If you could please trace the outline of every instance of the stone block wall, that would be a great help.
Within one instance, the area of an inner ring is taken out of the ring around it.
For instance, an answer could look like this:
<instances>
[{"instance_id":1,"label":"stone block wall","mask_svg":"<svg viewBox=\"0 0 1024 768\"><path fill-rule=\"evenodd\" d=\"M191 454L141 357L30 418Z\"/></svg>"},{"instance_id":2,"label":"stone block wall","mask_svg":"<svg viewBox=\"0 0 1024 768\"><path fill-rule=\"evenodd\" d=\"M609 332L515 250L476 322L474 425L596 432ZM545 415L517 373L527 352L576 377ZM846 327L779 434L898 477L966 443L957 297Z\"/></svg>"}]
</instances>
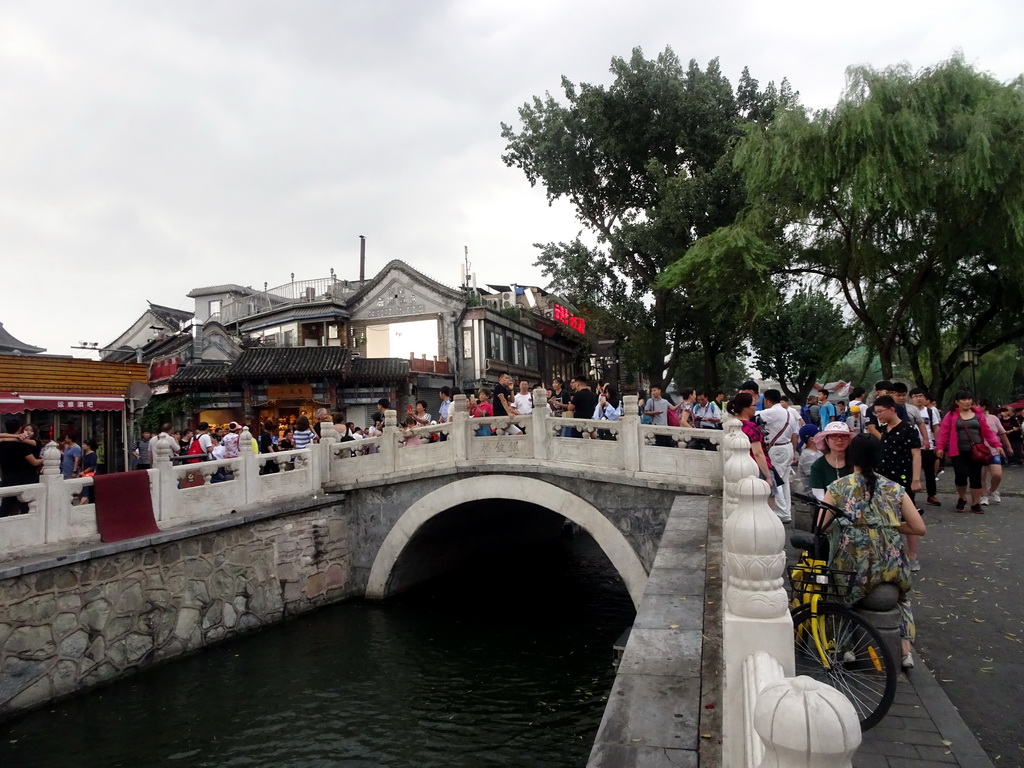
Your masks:
<instances>
[{"instance_id":1,"label":"stone block wall","mask_svg":"<svg viewBox=\"0 0 1024 768\"><path fill-rule=\"evenodd\" d=\"M55 560L47 567L0 581L0 717L22 711L171 658L361 592L352 579L348 512L343 502L337 500L305 511L255 520L243 519L229 527L189 535L185 530L166 542L66 564Z\"/></svg>"}]
</instances>

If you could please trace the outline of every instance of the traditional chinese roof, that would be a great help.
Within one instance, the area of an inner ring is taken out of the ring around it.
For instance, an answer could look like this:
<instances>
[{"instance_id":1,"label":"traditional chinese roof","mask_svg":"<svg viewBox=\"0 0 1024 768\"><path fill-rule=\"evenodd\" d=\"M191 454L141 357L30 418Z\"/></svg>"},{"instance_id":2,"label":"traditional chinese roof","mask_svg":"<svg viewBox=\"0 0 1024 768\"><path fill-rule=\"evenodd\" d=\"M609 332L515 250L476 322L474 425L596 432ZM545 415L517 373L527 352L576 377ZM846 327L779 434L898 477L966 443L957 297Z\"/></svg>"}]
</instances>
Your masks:
<instances>
[{"instance_id":1,"label":"traditional chinese roof","mask_svg":"<svg viewBox=\"0 0 1024 768\"><path fill-rule=\"evenodd\" d=\"M343 305L335 301L328 301L309 304L289 303L283 306L275 307L273 309L246 317L240 324L241 332L248 332L262 328L287 322L302 320L327 320L348 319L350 315Z\"/></svg>"},{"instance_id":2,"label":"traditional chinese roof","mask_svg":"<svg viewBox=\"0 0 1024 768\"><path fill-rule=\"evenodd\" d=\"M124 395L133 382L147 383L148 378L148 366L144 364L121 362L97 361L85 359L44 356L0 355L0 391L27 393L40 393L57 392L71 394Z\"/></svg>"},{"instance_id":3,"label":"traditional chinese roof","mask_svg":"<svg viewBox=\"0 0 1024 768\"><path fill-rule=\"evenodd\" d=\"M168 383L175 386L184 386L211 383L224 380L230 363L196 362L177 370Z\"/></svg>"},{"instance_id":4,"label":"traditional chinese roof","mask_svg":"<svg viewBox=\"0 0 1024 768\"><path fill-rule=\"evenodd\" d=\"M149 302L149 309L153 316L167 325L166 330L170 332L175 332L179 329L180 323L193 319L193 312L156 304Z\"/></svg>"},{"instance_id":5,"label":"traditional chinese roof","mask_svg":"<svg viewBox=\"0 0 1024 768\"><path fill-rule=\"evenodd\" d=\"M227 378L234 380L247 379L262 379L343 377L347 371L349 360L349 350L344 347L275 347L246 349L227 371Z\"/></svg>"},{"instance_id":6,"label":"traditional chinese roof","mask_svg":"<svg viewBox=\"0 0 1024 768\"><path fill-rule=\"evenodd\" d=\"M3 327L3 323L0 323L0 353L7 354L38 354L45 352L45 348L36 347L22 342L14 337Z\"/></svg>"},{"instance_id":7,"label":"traditional chinese roof","mask_svg":"<svg viewBox=\"0 0 1024 768\"><path fill-rule=\"evenodd\" d=\"M395 259L389 262L372 278L364 282L361 286L348 300L349 306L355 305L367 294L374 290L389 277L392 271L397 270L403 272L412 279L414 283L431 288L441 295L447 295L457 300L462 298L462 292L435 280L420 272L403 261Z\"/></svg>"},{"instance_id":8,"label":"traditional chinese roof","mask_svg":"<svg viewBox=\"0 0 1024 768\"><path fill-rule=\"evenodd\" d=\"M410 377L410 367L408 359L396 358L360 358L353 359L348 379L354 381L391 381L404 379Z\"/></svg>"}]
</instances>

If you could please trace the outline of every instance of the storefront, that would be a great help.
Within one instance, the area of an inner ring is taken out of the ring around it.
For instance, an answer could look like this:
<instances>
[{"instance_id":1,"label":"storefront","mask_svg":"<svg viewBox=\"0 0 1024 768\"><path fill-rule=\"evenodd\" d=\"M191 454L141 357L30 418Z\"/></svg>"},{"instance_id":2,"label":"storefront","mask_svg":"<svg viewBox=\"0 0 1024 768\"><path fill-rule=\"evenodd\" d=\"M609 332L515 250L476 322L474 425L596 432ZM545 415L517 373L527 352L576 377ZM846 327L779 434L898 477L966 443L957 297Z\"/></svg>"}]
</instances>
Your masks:
<instances>
[{"instance_id":1,"label":"storefront","mask_svg":"<svg viewBox=\"0 0 1024 768\"><path fill-rule=\"evenodd\" d=\"M333 398L330 390L332 389L325 381L317 384L264 384L252 386L249 391L252 412L256 414L260 425L270 420L276 424L280 433L289 428L294 429L299 416L305 416L312 423L319 408L325 407L333 411Z\"/></svg>"},{"instance_id":2,"label":"storefront","mask_svg":"<svg viewBox=\"0 0 1024 768\"><path fill-rule=\"evenodd\" d=\"M122 471L126 468L124 451L126 427L125 398L90 396L31 395L12 397L10 393L0 393L0 408L5 419L14 414L24 424L32 424L44 443L53 440L61 441L70 435L78 443L91 439L97 442L98 463L101 473Z\"/></svg>"},{"instance_id":3,"label":"storefront","mask_svg":"<svg viewBox=\"0 0 1024 768\"><path fill-rule=\"evenodd\" d=\"M146 388L147 366L133 363L115 363L44 356L16 356L0 355L0 414L4 420L14 415L24 424L33 424L44 441L60 441L70 435L79 443L91 439L96 441L101 472L123 471L128 465L132 408L137 404L128 396L133 386Z\"/></svg>"}]
</instances>

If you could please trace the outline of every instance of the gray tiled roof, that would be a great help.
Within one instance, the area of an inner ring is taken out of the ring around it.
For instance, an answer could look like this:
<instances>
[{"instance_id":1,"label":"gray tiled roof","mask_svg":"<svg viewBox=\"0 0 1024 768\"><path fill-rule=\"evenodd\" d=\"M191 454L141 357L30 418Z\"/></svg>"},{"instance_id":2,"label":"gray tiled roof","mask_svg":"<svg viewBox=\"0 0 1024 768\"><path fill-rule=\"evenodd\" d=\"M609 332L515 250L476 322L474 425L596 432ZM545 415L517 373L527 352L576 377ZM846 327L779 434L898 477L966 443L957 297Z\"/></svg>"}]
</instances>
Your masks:
<instances>
[{"instance_id":1,"label":"gray tiled roof","mask_svg":"<svg viewBox=\"0 0 1024 768\"><path fill-rule=\"evenodd\" d=\"M347 371L349 360L349 350L344 347L271 347L246 349L227 371L227 378L234 380L246 379L314 377L333 377L342 378Z\"/></svg>"},{"instance_id":2,"label":"gray tiled roof","mask_svg":"<svg viewBox=\"0 0 1024 768\"><path fill-rule=\"evenodd\" d=\"M400 358L363 358L359 357L352 361L349 379L355 381L390 381L404 379L410 376L409 360Z\"/></svg>"},{"instance_id":3,"label":"gray tiled roof","mask_svg":"<svg viewBox=\"0 0 1024 768\"><path fill-rule=\"evenodd\" d=\"M156 304L149 302L149 306L150 310L154 316L169 326L166 330L172 332L176 332L181 322L192 319L193 315L192 311L183 310Z\"/></svg>"},{"instance_id":4,"label":"gray tiled roof","mask_svg":"<svg viewBox=\"0 0 1024 768\"><path fill-rule=\"evenodd\" d=\"M313 320L348 319L350 316L348 311L338 303L332 301L309 304L291 303L248 317L241 322L240 327L243 332L247 332L271 325L298 320Z\"/></svg>"},{"instance_id":5,"label":"gray tiled roof","mask_svg":"<svg viewBox=\"0 0 1024 768\"><path fill-rule=\"evenodd\" d=\"M198 385L216 382L224 380L230 363L219 363L199 362L187 366L178 370L170 380L171 385Z\"/></svg>"},{"instance_id":6,"label":"gray tiled roof","mask_svg":"<svg viewBox=\"0 0 1024 768\"><path fill-rule=\"evenodd\" d=\"M0 323L0 351L7 354L20 354L24 353L31 354L38 354L46 351L45 348L36 347L22 342L14 337L7 331L3 327L4 324Z\"/></svg>"}]
</instances>

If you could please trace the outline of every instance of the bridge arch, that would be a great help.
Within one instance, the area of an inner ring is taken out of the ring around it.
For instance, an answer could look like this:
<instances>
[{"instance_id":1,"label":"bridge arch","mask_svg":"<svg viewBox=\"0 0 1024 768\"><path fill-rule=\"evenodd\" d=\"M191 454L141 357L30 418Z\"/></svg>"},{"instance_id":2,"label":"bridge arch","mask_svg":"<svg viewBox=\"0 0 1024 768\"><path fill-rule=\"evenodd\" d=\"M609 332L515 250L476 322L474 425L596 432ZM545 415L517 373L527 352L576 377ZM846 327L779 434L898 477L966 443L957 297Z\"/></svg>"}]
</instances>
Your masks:
<instances>
[{"instance_id":1,"label":"bridge arch","mask_svg":"<svg viewBox=\"0 0 1024 768\"><path fill-rule=\"evenodd\" d=\"M458 480L421 497L402 514L384 540L373 562L366 589L366 598L383 599L386 595L389 578L404 549L428 520L463 503L493 499L526 502L549 510L577 524L593 538L623 579L635 607L639 606L647 582L647 573L642 562L626 538L604 514L590 503L555 485L530 477L497 474L476 476Z\"/></svg>"}]
</instances>

